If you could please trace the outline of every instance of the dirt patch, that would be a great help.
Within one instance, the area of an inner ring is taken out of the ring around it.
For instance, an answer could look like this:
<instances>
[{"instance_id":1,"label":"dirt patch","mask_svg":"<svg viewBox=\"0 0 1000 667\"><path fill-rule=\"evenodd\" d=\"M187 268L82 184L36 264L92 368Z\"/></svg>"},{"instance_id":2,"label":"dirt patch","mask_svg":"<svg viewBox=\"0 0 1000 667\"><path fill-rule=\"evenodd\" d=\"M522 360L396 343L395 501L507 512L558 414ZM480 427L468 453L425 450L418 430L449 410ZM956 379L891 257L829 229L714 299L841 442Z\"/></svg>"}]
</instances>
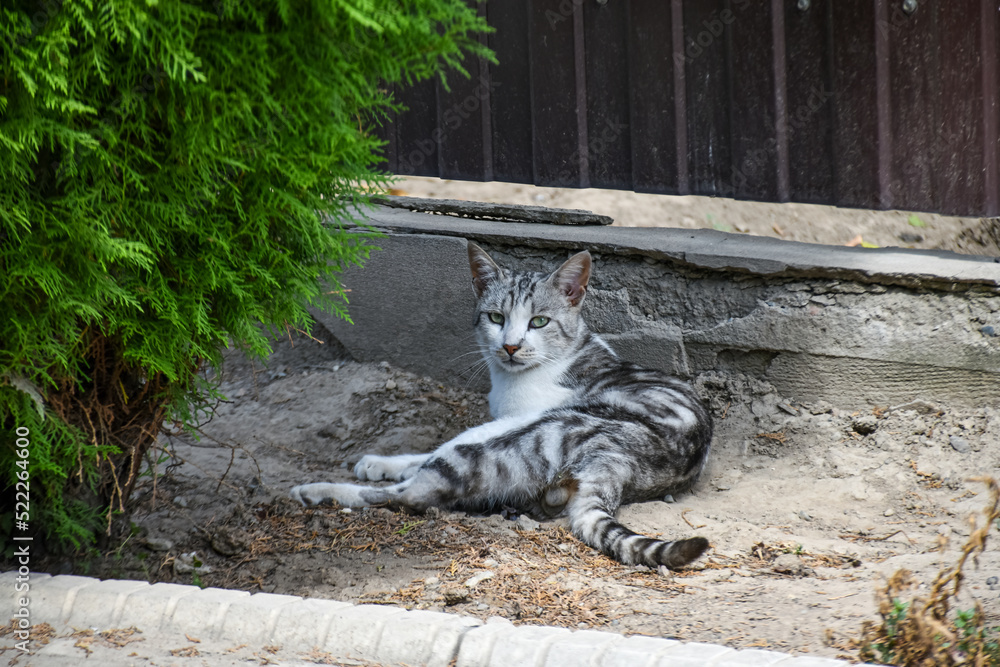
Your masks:
<instances>
[{"instance_id":1,"label":"dirt patch","mask_svg":"<svg viewBox=\"0 0 1000 667\"><path fill-rule=\"evenodd\" d=\"M305 510L286 498L289 487L302 482L350 480L350 466L365 453L424 452L487 417L486 398L382 365L346 361L336 347L301 338L279 341L266 369L232 354L219 380L221 393L232 398L219 404L200 440L175 435L162 443L171 456L155 485L145 477L132 538L97 559L61 565L61 572L197 584L431 609L482 617L503 616L515 622L588 628L832 656L855 656L861 622L877 618L875 588L898 568L906 567L918 581L931 582L941 565L953 562L970 529L965 519L983 505L987 494L966 478L1000 474L1000 409L953 410L929 400L848 414L824 404L802 405L778 396L768 384L741 376L706 375L697 382L711 402L718 429L710 466L691 494L622 508L623 523L646 534L666 537L704 535L714 548L692 568L665 577L646 569L622 567L574 539L561 521L539 523L511 512L485 517L435 511L417 517L380 508L346 510L334 507ZM960 610L981 601L990 626L1000 621L1000 556L992 549L968 573ZM317 339L333 340L320 330Z\"/></svg>"}]
</instances>

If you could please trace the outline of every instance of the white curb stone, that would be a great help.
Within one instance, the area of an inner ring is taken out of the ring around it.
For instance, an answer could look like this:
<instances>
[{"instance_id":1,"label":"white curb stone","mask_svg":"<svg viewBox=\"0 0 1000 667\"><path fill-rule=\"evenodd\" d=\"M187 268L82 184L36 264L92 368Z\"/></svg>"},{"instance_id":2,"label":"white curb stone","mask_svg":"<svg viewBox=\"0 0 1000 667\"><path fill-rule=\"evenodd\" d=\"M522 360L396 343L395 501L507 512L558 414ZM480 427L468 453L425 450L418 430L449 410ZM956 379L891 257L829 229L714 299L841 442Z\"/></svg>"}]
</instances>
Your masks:
<instances>
[{"instance_id":1,"label":"white curb stone","mask_svg":"<svg viewBox=\"0 0 1000 667\"><path fill-rule=\"evenodd\" d=\"M55 626L67 624L71 614L76 596L83 589L98 584L99 580L85 577L66 575L51 577L38 581L32 573L30 597L33 623L46 622Z\"/></svg>"},{"instance_id":2,"label":"white curb stone","mask_svg":"<svg viewBox=\"0 0 1000 667\"><path fill-rule=\"evenodd\" d=\"M386 618L374 657L375 661L388 662L412 663L432 667L447 667L457 655L459 646L465 634L470 630L481 625L481 620L434 612L417 610Z\"/></svg>"},{"instance_id":3,"label":"white curb stone","mask_svg":"<svg viewBox=\"0 0 1000 667\"><path fill-rule=\"evenodd\" d=\"M143 581L117 580L107 580L79 589L73 601L71 611L65 619L68 624L79 629L90 628L100 631L120 626L120 620L126 600L131 594L143 589L150 589L150 583Z\"/></svg>"},{"instance_id":4,"label":"white curb stone","mask_svg":"<svg viewBox=\"0 0 1000 667\"><path fill-rule=\"evenodd\" d=\"M658 667L702 667L719 664L718 659L722 656L728 654L736 655L736 651L726 647L717 645L700 643L680 643L666 651L657 663Z\"/></svg>"},{"instance_id":5,"label":"white curb stone","mask_svg":"<svg viewBox=\"0 0 1000 667\"><path fill-rule=\"evenodd\" d=\"M30 573L32 590L26 591L17 591L16 587L19 583L17 579L19 575L15 569L11 571L0 573L0 591L9 592L10 596L0 593L0 624L13 616L20 609L19 599L23 597L33 598L34 594L33 586L37 582L51 577L47 574Z\"/></svg>"},{"instance_id":6,"label":"white curb stone","mask_svg":"<svg viewBox=\"0 0 1000 667\"><path fill-rule=\"evenodd\" d=\"M502 645L516 632L515 626L505 619L495 617L488 620L486 625L467 631L463 638L456 661L456 667L477 667L488 664L489 658L494 646L498 643Z\"/></svg>"},{"instance_id":7,"label":"white curb stone","mask_svg":"<svg viewBox=\"0 0 1000 667\"><path fill-rule=\"evenodd\" d=\"M557 641L551 645L544 663L544 667L598 667L603 664L601 659L607 651L624 640L616 633L583 630L575 632L568 638Z\"/></svg>"},{"instance_id":8,"label":"white curb stone","mask_svg":"<svg viewBox=\"0 0 1000 667\"><path fill-rule=\"evenodd\" d=\"M268 643L281 642L284 638L275 638L275 630L279 616L291 605L302 602L302 598L295 596L258 593L244 599L235 601L230 607L223 621L219 637L239 643L248 643L263 642Z\"/></svg>"},{"instance_id":9,"label":"white curb stone","mask_svg":"<svg viewBox=\"0 0 1000 667\"><path fill-rule=\"evenodd\" d=\"M741 650L732 655L728 654L723 656L714 663L717 667L763 667L773 665L788 658L787 654L770 651L752 649L750 650Z\"/></svg>"},{"instance_id":10,"label":"white curb stone","mask_svg":"<svg viewBox=\"0 0 1000 667\"><path fill-rule=\"evenodd\" d=\"M20 609L19 598L28 596L32 624L50 623L59 634L47 645L34 646L35 654L24 664L69 667L86 662L104 667L122 667L139 664L189 664L174 657L178 648L196 647L201 657L191 663L238 667L262 654L273 655L275 664L298 667L311 651L321 651L333 658L366 661L390 667L402 664L414 667L788 667L850 667L851 662L754 649L736 650L722 646L638 636L626 637L616 633L537 626L515 626L501 617L486 621L451 614L278 595L160 583L152 585L142 581L103 581L79 576L30 574L28 594L16 591L18 572L0 573L0 624ZM107 644L92 643L89 659L67 630L132 628L142 632L140 641L120 650ZM10 637L0 640L0 653L15 651Z\"/></svg>"},{"instance_id":11,"label":"white curb stone","mask_svg":"<svg viewBox=\"0 0 1000 667\"><path fill-rule=\"evenodd\" d=\"M659 656L663 655L667 650L679 644L677 641L651 637L639 636L633 636L625 639L620 643L607 651L600 663L600 667L652 667L657 664Z\"/></svg>"},{"instance_id":12,"label":"white curb stone","mask_svg":"<svg viewBox=\"0 0 1000 667\"><path fill-rule=\"evenodd\" d=\"M181 634L189 634L199 637L216 637L220 632L226 615L231 605L251 597L249 592L214 588L205 588L196 594L179 598L172 614L166 618L162 629Z\"/></svg>"},{"instance_id":13,"label":"white curb stone","mask_svg":"<svg viewBox=\"0 0 1000 667\"><path fill-rule=\"evenodd\" d=\"M792 657L788 656L781 662L775 663L775 667L847 667L851 664L841 660L808 656L798 657Z\"/></svg>"},{"instance_id":14,"label":"white curb stone","mask_svg":"<svg viewBox=\"0 0 1000 667\"><path fill-rule=\"evenodd\" d=\"M405 610L393 606L360 605L349 607L338 611L332 621L330 631L322 650L338 656L370 656L375 654L387 618L404 614Z\"/></svg>"},{"instance_id":15,"label":"white curb stone","mask_svg":"<svg viewBox=\"0 0 1000 667\"><path fill-rule=\"evenodd\" d=\"M330 626L337 614L344 609L352 608L352 604L331 600L305 599L299 602L282 609L277 619L272 637L285 645L296 645L309 649L321 647L325 644Z\"/></svg>"},{"instance_id":16,"label":"white curb stone","mask_svg":"<svg viewBox=\"0 0 1000 667\"><path fill-rule=\"evenodd\" d=\"M192 586L160 582L145 588L137 589L128 596L124 602L119 623L129 627L133 625L143 625L149 632L156 632L162 630L166 619L171 617L180 599L195 594L200 590L196 587Z\"/></svg>"},{"instance_id":17,"label":"white curb stone","mask_svg":"<svg viewBox=\"0 0 1000 667\"><path fill-rule=\"evenodd\" d=\"M571 633L568 629L542 626L519 626L504 641L495 643L489 657L489 663L479 663L491 667L522 667L526 665L543 665L551 645L562 639L570 637Z\"/></svg>"}]
</instances>

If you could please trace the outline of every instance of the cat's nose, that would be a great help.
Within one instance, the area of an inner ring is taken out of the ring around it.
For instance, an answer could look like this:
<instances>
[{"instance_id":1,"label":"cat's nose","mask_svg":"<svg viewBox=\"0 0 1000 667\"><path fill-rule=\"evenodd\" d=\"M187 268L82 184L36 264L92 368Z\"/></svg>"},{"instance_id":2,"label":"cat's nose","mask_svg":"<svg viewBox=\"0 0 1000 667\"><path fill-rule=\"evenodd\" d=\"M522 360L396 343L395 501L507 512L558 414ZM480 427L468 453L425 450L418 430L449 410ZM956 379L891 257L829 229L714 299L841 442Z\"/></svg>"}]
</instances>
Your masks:
<instances>
[{"instance_id":1,"label":"cat's nose","mask_svg":"<svg viewBox=\"0 0 1000 667\"><path fill-rule=\"evenodd\" d=\"M503 349L507 352L509 356L513 357L513 356L520 348L516 345L502 345Z\"/></svg>"}]
</instances>

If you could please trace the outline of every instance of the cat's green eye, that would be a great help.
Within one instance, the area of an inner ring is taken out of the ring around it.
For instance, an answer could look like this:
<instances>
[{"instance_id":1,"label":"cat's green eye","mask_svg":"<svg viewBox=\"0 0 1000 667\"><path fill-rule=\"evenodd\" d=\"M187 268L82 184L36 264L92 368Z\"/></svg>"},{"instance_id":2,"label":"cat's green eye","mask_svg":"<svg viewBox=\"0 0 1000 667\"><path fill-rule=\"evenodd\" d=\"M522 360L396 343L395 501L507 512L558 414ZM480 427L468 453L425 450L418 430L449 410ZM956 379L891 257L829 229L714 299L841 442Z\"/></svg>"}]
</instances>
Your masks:
<instances>
[{"instance_id":1,"label":"cat's green eye","mask_svg":"<svg viewBox=\"0 0 1000 667\"><path fill-rule=\"evenodd\" d=\"M490 321L496 324L504 324L504 314L497 312L491 312L487 314L490 320Z\"/></svg>"},{"instance_id":2,"label":"cat's green eye","mask_svg":"<svg viewBox=\"0 0 1000 667\"><path fill-rule=\"evenodd\" d=\"M530 328L541 328L545 326L549 323L550 319L547 317L541 316L537 316L532 318L530 322Z\"/></svg>"}]
</instances>

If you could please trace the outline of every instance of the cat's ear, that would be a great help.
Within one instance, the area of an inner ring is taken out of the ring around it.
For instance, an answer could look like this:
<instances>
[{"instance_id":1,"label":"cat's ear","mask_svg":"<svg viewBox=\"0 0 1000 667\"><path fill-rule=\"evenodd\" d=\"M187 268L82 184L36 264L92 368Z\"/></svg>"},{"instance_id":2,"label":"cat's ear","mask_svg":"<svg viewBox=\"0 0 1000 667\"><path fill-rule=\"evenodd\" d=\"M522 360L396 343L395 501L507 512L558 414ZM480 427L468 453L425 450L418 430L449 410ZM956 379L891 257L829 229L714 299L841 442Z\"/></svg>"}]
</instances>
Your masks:
<instances>
[{"instance_id":1,"label":"cat's ear","mask_svg":"<svg viewBox=\"0 0 1000 667\"><path fill-rule=\"evenodd\" d=\"M567 298L571 306L578 306L584 298L590 275L592 260L589 251L584 251L574 255L565 262L553 273L550 279L555 287Z\"/></svg>"},{"instance_id":2,"label":"cat's ear","mask_svg":"<svg viewBox=\"0 0 1000 667\"><path fill-rule=\"evenodd\" d=\"M473 288L477 298L481 298L489 283L501 276L501 268L490 258L488 254L477 245L468 241L468 256L473 278L472 277Z\"/></svg>"}]
</instances>

